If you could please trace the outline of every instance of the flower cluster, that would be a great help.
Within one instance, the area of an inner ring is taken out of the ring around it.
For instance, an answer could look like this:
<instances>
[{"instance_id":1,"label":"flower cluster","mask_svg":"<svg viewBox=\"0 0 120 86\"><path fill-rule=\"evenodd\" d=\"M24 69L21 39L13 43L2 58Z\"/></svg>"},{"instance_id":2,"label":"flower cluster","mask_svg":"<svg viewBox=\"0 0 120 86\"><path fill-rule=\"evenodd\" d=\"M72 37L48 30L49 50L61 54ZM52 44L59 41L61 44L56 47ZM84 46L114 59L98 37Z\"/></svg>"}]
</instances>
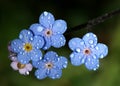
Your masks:
<instances>
[{"instance_id":1,"label":"flower cluster","mask_svg":"<svg viewBox=\"0 0 120 86\"><path fill-rule=\"evenodd\" d=\"M48 51L48 50L50 47L59 48L65 45L66 44L66 40L63 34L64 34L67 29L67 25L65 21L61 19L57 20L56 21L54 17L50 12L46 12L46 11L42 13L39 18L39 23L32 24L29 28L30 29L24 29L19 33L19 37L18 38L11 41L10 42L8 46L9 53L9 57L11 61L12 61L11 66L14 70L18 70L20 74L27 75L29 75L29 72L32 71L33 68L36 68L35 73L36 78L39 79L43 79L47 77L51 78L52 79L59 79L62 75L62 69L67 68L68 61L66 57L62 56L58 56L58 55L56 52L52 51ZM88 33L83 36L83 39L77 38L73 38L69 41L68 45L71 50L74 51L70 54L70 58L72 65L78 66L84 63L88 70L96 70L99 66L99 59L105 57L108 53L108 48L105 44L99 43L97 43L97 38L95 34L91 33ZM43 53L45 50L45 55L43 55Z\"/></svg>"},{"instance_id":2,"label":"flower cluster","mask_svg":"<svg viewBox=\"0 0 120 86\"><path fill-rule=\"evenodd\" d=\"M108 53L108 48L105 44L99 43L97 43L97 39L96 35L90 32L86 34L85 34L82 39L78 38L72 38L69 42L69 48L73 51L70 56L71 62L73 65L78 66L82 64L85 64L86 68L90 70L96 70L99 66L99 59L105 57Z\"/></svg>"},{"instance_id":3,"label":"flower cluster","mask_svg":"<svg viewBox=\"0 0 120 86\"><path fill-rule=\"evenodd\" d=\"M66 30L67 29L67 25L65 21L60 19L59 20L55 20L54 16L49 12L46 12L46 11L41 14L39 19L39 23L32 24L29 28L30 29L24 29L20 32L19 37L18 39L15 39L11 41L8 47L10 54L9 56L12 61L11 66L14 70L19 70L19 73L25 75L29 75L29 71L31 71L33 67L37 68L37 72L36 70L35 75L38 79L42 79L46 77L47 76L53 79L60 78L62 74L62 69L67 67L67 60L65 57L61 56L59 57L56 52L52 51L48 51L43 57L42 50L47 50L52 46L56 48L59 48L65 45L66 40L63 34Z\"/></svg>"}]
</instances>

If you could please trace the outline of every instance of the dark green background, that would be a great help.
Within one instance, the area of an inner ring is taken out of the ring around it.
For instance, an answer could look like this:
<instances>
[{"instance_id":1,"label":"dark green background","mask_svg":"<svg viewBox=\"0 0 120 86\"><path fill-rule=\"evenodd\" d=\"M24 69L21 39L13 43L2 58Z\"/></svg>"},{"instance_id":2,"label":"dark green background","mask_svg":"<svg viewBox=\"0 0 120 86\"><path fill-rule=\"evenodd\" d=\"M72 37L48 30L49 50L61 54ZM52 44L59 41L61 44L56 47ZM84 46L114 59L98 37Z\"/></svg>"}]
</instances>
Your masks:
<instances>
[{"instance_id":1,"label":"dark green background","mask_svg":"<svg viewBox=\"0 0 120 86\"><path fill-rule=\"evenodd\" d=\"M63 19L67 22L68 28L70 28L80 24L84 23L105 13L120 8L120 0L67 0L16 0L0 0L0 86L120 86L120 33L120 15L117 15L112 18L107 20L104 22L92 27L91 30L94 33L98 36L99 42L101 42L109 46L109 53L107 57L103 59L100 60L100 68L96 71L90 71L86 69L84 65L77 67L71 65L69 61L68 69L63 69L63 74L61 78L57 80L52 80L48 78L47 78L43 80L38 80L34 75L34 70L31 72L29 76L25 76L21 75L16 71L12 70L10 66L11 61L8 59L8 55L7 46L9 41L14 39L18 37L19 32L23 29L28 29L31 24L38 22L39 15L44 11L47 11L52 13L55 17L55 19ZM67 46L67 43L66 46L59 49L55 49L53 48L49 49L55 51L60 55L66 56L69 60L69 55L71 52ZM86 32L87 34L88 30L84 29L72 33L66 36L67 42L70 38L75 37L82 37Z\"/></svg>"}]
</instances>

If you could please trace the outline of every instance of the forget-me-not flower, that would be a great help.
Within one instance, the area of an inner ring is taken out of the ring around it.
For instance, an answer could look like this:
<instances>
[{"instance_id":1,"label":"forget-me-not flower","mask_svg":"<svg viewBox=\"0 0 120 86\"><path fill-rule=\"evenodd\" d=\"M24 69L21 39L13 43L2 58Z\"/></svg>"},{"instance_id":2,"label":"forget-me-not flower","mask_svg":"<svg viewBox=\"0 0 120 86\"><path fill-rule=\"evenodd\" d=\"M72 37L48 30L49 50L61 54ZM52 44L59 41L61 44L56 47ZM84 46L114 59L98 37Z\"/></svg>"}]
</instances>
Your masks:
<instances>
[{"instance_id":1,"label":"forget-me-not flower","mask_svg":"<svg viewBox=\"0 0 120 86\"><path fill-rule=\"evenodd\" d=\"M72 38L69 42L69 48L73 51L70 56L71 62L73 65L78 66L82 64L85 64L86 68L90 70L96 70L99 66L99 59L105 57L108 53L108 48L105 44L99 43L97 43L97 39L96 35L90 32L86 34L85 34L82 39L78 38Z\"/></svg>"},{"instance_id":2,"label":"forget-me-not flower","mask_svg":"<svg viewBox=\"0 0 120 86\"><path fill-rule=\"evenodd\" d=\"M39 79L43 79L47 77L54 79L59 79L62 75L62 69L67 67L67 63L68 63L66 58L62 56L58 56L56 52L50 51L45 54L43 59L39 61L35 62L33 60L33 65L35 68L39 68L35 71L35 76Z\"/></svg>"},{"instance_id":3,"label":"forget-me-not flower","mask_svg":"<svg viewBox=\"0 0 120 86\"><path fill-rule=\"evenodd\" d=\"M23 63L21 64L25 64L29 63L30 60L35 61L37 61L41 59L42 58L42 54L40 50L40 48L42 48L44 44L44 39L42 37L38 36L33 36L32 32L28 30L22 30L19 35L19 39L14 39L16 40L11 41L11 43L10 47L12 51L13 52L17 54L17 58L18 62Z\"/></svg>"},{"instance_id":4,"label":"forget-me-not flower","mask_svg":"<svg viewBox=\"0 0 120 86\"><path fill-rule=\"evenodd\" d=\"M18 70L20 74L25 75L29 75L29 72L32 71L33 67L32 64L28 63L29 64L22 64L17 61L13 61L11 64L11 67L15 70L17 71Z\"/></svg>"},{"instance_id":5,"label":"forget-me-not flower","mask_svg":"<svg viewBox=\"0 0 120 86\"><path fill-rule=\"evenodd\" d=\"M63 35L63 34L66 30L67 29L67 25L65 21L61 19L57 20L55 20L54 16L49 12L44 11L40 16L39 19L39 23L32 24L29 29L32 30L35 35L39 35L43 36L45 40L45 44L43 48L45 50L49 49L51 46L56 47L54 48L59 48L65 45L66 40L64 36Z\"/></svg>"}]
</instances>

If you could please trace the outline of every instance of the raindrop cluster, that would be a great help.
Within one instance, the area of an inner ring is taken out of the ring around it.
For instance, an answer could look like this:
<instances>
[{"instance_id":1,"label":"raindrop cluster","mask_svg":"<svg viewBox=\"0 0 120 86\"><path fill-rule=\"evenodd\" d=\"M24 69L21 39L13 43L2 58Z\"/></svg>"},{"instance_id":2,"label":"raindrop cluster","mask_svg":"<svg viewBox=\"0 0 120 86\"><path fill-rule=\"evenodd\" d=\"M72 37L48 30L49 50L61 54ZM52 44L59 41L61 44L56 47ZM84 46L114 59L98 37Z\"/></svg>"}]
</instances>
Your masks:
<instances>
[{"instance_id":1,"label":"raindrop cluster","mask_svg":"<svg viewBox=\"0 0 120 86\"><path fill-rule=\"evenodd\" d=\"M24 75L28 75L30 74L29 72L34 68L36 69L34 73L36 78L40 80L45 78L48 77L52 79L57 79L61 78L62 74L62 69L63 69L67 68L68 62L67 58L63 56L59 56L55 51L49 51L49 48L53 47L55 48L59 48L63 47L66 43L66 40L63 34L64 34L67 29L67 23L63 20L61 19L55 20L54 16L49 12L45 11L40 15L39 19L39 23L35 23L31 25L30 26L28 29L22 29L24 30L20 31L19 36L18 38L11 41L10 42L8 46L9 55L9 59L12 61L10 65L14 70L19 71L20 74ZM103 57L107 56L108 52L108 48L105 44L99 43L98 44L97 37L97 36L91 32L85 34L82 39L80 38L73 38L69 40L68 45L69 48L72 52L69 57L70 57L70 61L72 65L77 66L81 66L79 65L85 64L86 68L89 70L94 70L98 69L99 65L99 59L103 58Z\"/></svg>"}]
</instances>

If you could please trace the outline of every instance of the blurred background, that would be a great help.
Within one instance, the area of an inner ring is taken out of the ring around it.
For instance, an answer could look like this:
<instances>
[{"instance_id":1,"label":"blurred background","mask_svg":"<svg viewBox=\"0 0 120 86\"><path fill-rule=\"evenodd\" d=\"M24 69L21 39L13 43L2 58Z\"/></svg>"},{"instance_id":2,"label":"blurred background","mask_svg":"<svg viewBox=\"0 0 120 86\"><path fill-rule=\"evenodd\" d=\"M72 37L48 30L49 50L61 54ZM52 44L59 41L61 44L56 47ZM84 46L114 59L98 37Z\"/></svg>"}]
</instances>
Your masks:
<instances>
[{"instance_id":1,"label":"blurred background","mask_svg":"<svg viewBox=\"0 0 120 86\"><path fill-rule=\"evenodd\" d=\"M43 80L38 80L34 75L34 70L31 72L29 76L24 76L19 74L18 71L14 71L10 66L11 61L8 58L8 52L7 48L8 42L16 38L18 38L19 32L23 29L28 29L30 25L34 23L38 23L38 20L40 15L43 11L47 11L52 13L55 17L55 19L62 19L66 21L69 29L77 25L82 24L92 19L102 15L113 10L120 8L120 0L67 0L15 0L0 0L0 86L120 86L120 14L115 16L114 17L109 19L104 22L94 26L90 30L98 36L99 43L100 42L101 42L109 46L109 54L104 59L100 59L100 66L98 70L96 71L90 71L86 69L84 65L76 67L71 65L70 60L67 69L63 69L63 73L61 78L56 80L54 80L47 78ZM61 56L66 56L69 60L69 55L71 52L68 48L66 43L66 46L62 47L63 48L57 49L52 48L49 50L53 50L55 51ZM89 31L86 29L81 29L83 30L76 31L71 33L67 35L66 36L67 42L70 38L75 37L81 37L86 33Z\"/></svg>"}]
</instances>

